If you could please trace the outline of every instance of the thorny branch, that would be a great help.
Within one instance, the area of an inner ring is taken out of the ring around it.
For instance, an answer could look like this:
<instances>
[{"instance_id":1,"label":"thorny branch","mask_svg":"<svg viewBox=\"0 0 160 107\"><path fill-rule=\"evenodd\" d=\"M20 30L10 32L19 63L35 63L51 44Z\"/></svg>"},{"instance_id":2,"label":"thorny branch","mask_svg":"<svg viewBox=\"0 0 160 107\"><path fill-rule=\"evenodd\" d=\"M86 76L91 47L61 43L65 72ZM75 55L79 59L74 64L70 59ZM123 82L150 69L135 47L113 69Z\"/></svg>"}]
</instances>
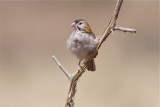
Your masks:
<instances>
[{"instance_id":1,"label":"thorny branch","mask_svg":"<svg viewBox=\"0 0 160 107\"><path fill-rule=\"evenodd\" d=\"M123 2L123 0L118 0L117 3L116 8L115 6L114 14L113 14L109 23L107 27L102 35L102 36L99 37L99 41L98 42L97 47L91 55L86 58L80 66L78 66L78 68L76 72L72 75L64 69L64 68L60 63L55 56L52 56L55 61L57 64L66 75L70 81L70 85L69 90L67 95L67 99L66 102L65 107L74 107L74 97L77 90L76 88L77 86L77 82L85 71L88 65L88 61L91 59L96 57L99 49L100 48L102 44L106 39L113 31L117 30L125 32L136 33L136 31L137 30L128 28L120 27L116 27L116 23L119 13L121 6Z\"/></svg>"}]
</instances>

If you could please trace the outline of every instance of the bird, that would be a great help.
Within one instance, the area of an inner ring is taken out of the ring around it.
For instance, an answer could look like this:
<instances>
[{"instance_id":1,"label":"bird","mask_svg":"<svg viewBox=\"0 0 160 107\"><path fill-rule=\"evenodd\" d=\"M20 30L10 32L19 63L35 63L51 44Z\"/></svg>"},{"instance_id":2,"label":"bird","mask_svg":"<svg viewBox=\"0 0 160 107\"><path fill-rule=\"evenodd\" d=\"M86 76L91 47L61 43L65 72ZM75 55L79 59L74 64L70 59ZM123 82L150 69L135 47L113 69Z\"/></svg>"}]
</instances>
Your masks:
<instances>
[{"instance_id":1,"label":"bird","mask_svg":"<svg viewBox=\"0 0 160 107\"><path fill-rule=\"evenodd\" d=\"M83 60L91 54L95 49L97 45L98 41L95 35L92 31L89 24L85 20L81 19L78 19L74 21L73 22L71 25L74 29L74 30L71 34L68 40L67 41L67 47L71 53L75 55L80 61L79 62L79 66L82 60ZM95 71L96 69L94 58L93 58L88 62L87 69L89 71Z\"/></svg>"}]
</instances>

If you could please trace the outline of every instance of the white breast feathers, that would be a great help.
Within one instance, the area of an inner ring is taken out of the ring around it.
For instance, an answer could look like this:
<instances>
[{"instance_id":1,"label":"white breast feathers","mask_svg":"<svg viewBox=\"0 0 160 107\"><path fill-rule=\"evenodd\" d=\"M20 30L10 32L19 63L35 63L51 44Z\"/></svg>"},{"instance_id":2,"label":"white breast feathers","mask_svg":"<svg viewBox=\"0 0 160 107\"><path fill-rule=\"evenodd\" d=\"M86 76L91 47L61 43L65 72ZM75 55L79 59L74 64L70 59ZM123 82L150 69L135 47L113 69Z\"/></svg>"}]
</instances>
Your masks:
<instances>
[{"instance_id":1,"label":"white breast feathers","mask_svg":"<svg viewBox=\"0 0 160 107\"><path fill-rule=\"evenodd\" d=\"M94 35L94 34L91 33L91 34L83 32L84 33L80 32L73 32L70 37L67 41L67 47L71 52L72 54L76 55L77 58L81 60L82 59L86 58L94 49L95 48L98 41L97 40Z\"/></svg>"}]
</instances>

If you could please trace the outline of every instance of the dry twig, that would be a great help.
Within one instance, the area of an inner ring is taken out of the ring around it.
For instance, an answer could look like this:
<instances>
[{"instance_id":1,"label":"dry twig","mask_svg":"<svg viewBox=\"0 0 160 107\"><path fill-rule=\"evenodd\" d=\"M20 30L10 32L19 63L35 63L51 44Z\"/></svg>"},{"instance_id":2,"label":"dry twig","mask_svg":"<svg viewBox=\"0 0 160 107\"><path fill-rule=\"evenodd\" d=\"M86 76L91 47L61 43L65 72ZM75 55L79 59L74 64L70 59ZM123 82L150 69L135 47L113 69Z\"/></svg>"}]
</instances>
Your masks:
<instances>
[{"instance_id":1,"label":"dry twig","mask_svg":"<svg viewBox=\"0 0 160 107\"><path fill-rule=\"evenodd\" d=\"M113 31L114 30L117 30L125 32L136 33L136 29L132 29L121 27L114 27Z\"/></svg>"},{"instance_id":2,"label":"dry twig","mask_svg":"<svg viewBox=\"0 0 160 107\"><path fill-rule=\"evenodd\" d=\"M99 41L98 42L97 47L91 55L86 58L80 66L78 66L78 68L76 72L74 73L76 74L71 75L70 73L66 71L60 63L55 56L52 56L55 61L57 64L66 75L70 81L70 85L69 90L67 95L67 99L66 102L65 107L74 107L74 97L77 90L76 91L77 83L77 82L85 71L88 65L88 61L93 58L97 56L97 53L102 44L111 33L112 32L116 30L122 31L125 32L136 33L136 30L134 29L120 27L116 27L116 23L119 13L123 0L118 0L117 3L117 4L115 8L113 16L112 16L110 21L102 36L99 37Z\"/></svg>"},{"instance_id":3,"label":"dry twig","mask_svg":"<svg viewBox=\"0 0 160 107\"><path fill-rule=\"evenodd\" d=\"M52 57L57 64L60 68L65 74L68 78L68 79L71 83L73 77L69 72L68 73L66 69L65 71L65 69L62 65L58 60L56 57L56 56L53 55Z\"/></svg>"}]
</instances>

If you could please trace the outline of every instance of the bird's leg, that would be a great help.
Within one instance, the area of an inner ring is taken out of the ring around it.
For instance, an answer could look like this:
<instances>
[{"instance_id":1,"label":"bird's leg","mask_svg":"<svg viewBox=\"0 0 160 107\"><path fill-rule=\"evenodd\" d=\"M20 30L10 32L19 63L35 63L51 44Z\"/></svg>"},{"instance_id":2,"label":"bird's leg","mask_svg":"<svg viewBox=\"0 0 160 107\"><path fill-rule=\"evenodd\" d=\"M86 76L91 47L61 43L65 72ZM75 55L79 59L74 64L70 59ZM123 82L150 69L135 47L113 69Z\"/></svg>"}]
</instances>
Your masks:
<instances>
[{"instance_id":1,"label":"bird's leg","mask_svg":"<svg viewBox=\"0 0 160 107\"><path fill-rule=\"evenodd\" d=\"M83 67L81 65L81 61L83 60L80 60L78 64L78 69L81 71L83 71Z\"/></svg>"},{"instance_id":2,"label":"bird's leg","mask_svg":"<svg viewBox=\"0 0 160 107\"><path fill-rule=\"evenodd\" d=\"M81 59L78 64L80 67L81 61Z\"/></svg>"}]
</instances>

